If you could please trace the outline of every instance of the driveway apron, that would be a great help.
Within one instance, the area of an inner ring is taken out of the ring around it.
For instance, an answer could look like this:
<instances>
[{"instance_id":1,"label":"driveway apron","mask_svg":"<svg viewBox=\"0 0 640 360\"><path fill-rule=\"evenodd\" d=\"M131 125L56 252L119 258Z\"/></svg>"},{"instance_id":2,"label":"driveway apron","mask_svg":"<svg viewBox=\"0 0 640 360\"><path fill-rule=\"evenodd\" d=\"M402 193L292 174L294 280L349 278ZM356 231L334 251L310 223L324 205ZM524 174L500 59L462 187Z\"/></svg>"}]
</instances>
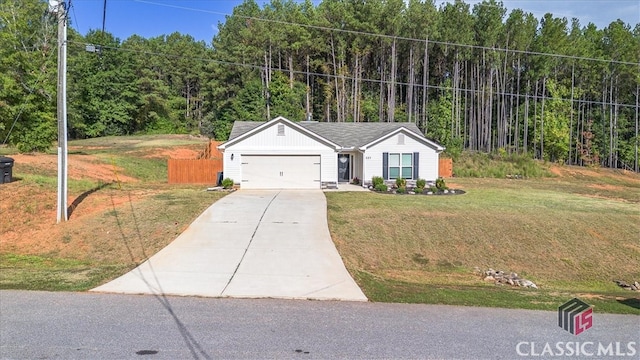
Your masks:
<instances>
[{"instance_id":1,"label":"driveway apron","mask_svg":"<svg viewBox=\"0 0 640 360\"><path fill-rule=\"evenodd\" d=\"M320 190L240 190L220 199L199 216L177 239L132 271L91 291L116 293L224 297L338 300L366 301L367 299L347 271L330 237L328 229L326 211L326 199Z\"/></svg>"}]
</instances>

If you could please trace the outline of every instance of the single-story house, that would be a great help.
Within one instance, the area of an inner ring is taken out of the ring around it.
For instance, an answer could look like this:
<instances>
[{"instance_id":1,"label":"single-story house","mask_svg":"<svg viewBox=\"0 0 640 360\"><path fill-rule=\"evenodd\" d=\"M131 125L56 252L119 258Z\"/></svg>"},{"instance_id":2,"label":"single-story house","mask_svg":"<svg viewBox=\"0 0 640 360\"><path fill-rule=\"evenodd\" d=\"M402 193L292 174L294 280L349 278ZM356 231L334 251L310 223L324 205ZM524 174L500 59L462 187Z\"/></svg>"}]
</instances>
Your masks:
<instances>
[{"instance_id":1,"label":"single-story house","mask_svg":"<svg viewBox=\"0 0 640 360\"><path fill-rule=\"evenodd\" d=\"M390 182L401 176L411 182L421 178L432 182L438 177L439 155L445 147L426 138L414 123L337 123L308 121L293 122L283 117L278 117L266 122L235 121L229 139L218 147L223 153L223 167L224 177L233 179L236 184L245 189L300 189L337 187L339 183L351 182L357 178L362 185L369 184L373 176L379 176Z\"/></svg>"}]
</instances>

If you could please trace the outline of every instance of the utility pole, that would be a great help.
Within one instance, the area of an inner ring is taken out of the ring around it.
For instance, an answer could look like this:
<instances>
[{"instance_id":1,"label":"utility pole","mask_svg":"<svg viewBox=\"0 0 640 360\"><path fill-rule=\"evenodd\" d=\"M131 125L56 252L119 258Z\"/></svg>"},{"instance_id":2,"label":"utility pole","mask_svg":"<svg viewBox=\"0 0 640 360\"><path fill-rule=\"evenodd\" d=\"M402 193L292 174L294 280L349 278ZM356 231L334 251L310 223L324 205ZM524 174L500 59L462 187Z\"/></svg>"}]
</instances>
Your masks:
<instances>
[{"instance_id":1,"label":"utility pole","mask_svg":"<svg viewBox=\"0 0 640 360\"><path fill-rule=\"evenodd\" d=\"M49 0L50 11L57 14L58 22L58 72L57 95L58 140L58 191L57 214L57 222L68 221L67 200L68 195L67 172L68 167L67 132L66 83L67 57L67 16L64 1L53 0Z\"/></svg>"},{"instance_id":2,"label":"utility pole","mask_svg":"<svg viewBox=\"0 0 640 360\"><path fill-rule=\"evenodd\" d=\"M640 89L640 86L637 82L636 87L636 96L635 119L635 172L638 173L639 171L639 166L638 151L640 139L638 136L639 130L639 121L638 117L639 111ZM640 71L640 67L639 65L639 69Z\"/></svg>"}]
</instances>

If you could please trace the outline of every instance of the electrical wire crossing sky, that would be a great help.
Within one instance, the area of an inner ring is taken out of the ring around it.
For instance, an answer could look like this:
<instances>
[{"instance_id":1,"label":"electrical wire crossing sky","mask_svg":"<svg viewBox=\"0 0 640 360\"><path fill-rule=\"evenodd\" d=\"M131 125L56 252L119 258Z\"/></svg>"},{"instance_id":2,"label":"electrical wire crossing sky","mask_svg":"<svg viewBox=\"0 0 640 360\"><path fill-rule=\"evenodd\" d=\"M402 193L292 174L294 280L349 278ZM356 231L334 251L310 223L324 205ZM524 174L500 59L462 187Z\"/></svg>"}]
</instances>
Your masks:
<instances>
[{"instance_id":1,"label":"electrical wire crossing sky","mask_svg":"<svg viewBox=\"0 0 640 360\"><path fill-rule=\"evenodd\" d=\"M84 35L90 30L105 30L123 41L134 34L147 38L170 34L176 32L190 35L195 39L209 44L218 31L218 24L223 23L237 5L242 4L240 0L72 0L70 11L71 27ZM533 1L517 0L503 0L507 13L518 8L531 13L538 19L542 18L546 12L558 17L564 17L568 19L577 18L583 27L592 22L600 29L606 28L610 23L619 19L633 28L640 22L640 0L537 0ZM465 1L472 7L482 1ZM258 5L262 6L269 2L257 0ZM448 1L435 1L437 7ZM320 1L314 0L313 3L317 5Z\"/></svg>"}]
</instances>

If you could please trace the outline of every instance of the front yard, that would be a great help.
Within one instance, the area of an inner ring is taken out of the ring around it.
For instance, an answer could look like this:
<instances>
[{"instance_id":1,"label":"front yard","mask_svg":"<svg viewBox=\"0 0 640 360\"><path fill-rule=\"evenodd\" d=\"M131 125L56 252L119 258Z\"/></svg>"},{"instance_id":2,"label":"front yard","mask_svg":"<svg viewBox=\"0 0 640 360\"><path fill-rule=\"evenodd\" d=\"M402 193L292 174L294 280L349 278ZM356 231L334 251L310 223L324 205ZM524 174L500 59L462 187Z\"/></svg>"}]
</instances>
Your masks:
<instances>
[{"instance_id":1,"label":"front yard","mask_svg":"<svg viewBox=\"0 0 640 360\"><path fill-rule=\"evenodd\" d=\"M577 296L594 305L597 311L640 314L640 293L619 288L612 280L631 282L640 280L640 190L640 177L636 174L621 175L605 173L596 185L591 177L566 175L532 180L485 179L452 179L453 187L466 190L468 194L457 196L394 196L372 193L327 193L330 231L346 266L372 301L436 303L554 310L563 302ZM539 290L497 285L492 282L484 282L479 274L474 274L475 267L485 270L489 268L516 273L536 283Z\"/></svg>"}]
</instances>

